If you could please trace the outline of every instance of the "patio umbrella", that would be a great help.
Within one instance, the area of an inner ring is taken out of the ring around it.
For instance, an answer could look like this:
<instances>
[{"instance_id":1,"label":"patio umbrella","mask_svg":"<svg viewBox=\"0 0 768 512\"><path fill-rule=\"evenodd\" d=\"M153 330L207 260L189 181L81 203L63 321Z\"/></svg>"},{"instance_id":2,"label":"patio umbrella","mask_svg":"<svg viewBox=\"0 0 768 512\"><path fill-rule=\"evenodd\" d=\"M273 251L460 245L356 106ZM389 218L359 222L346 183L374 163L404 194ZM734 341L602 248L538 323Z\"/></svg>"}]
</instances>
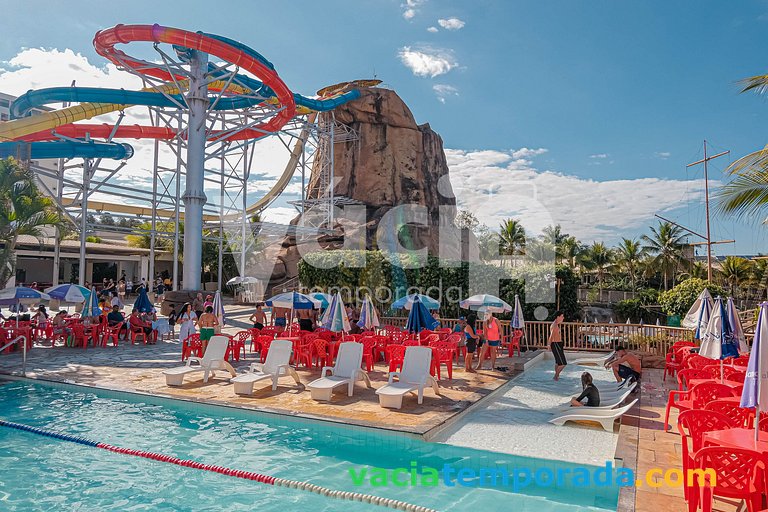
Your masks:
<instances>
[{"instance_id":1,"label":"patio umbrella","mask_svg":"<svg viewBox=\"0 0 768 512\"><path fill-rule=\"evenodd\" d=\"M254 284L259 282L258 278L247 276L237 276L227 281L226 285L232 286L242 284Z\"/></svg>"},{"instance_id":2,"label":"patio umbrella","mask_svg":"<svg viewBox=\"0 0 768 512\"><path fill-rule=\"evenodd\" d=\"M401 309L412 310L412 304L418 299L419 303L420 303L429 310L439 309L440 305L438 301L428 296L421 294L411 294L400 298L393 303L391 307L393 309Z\"/></svg>"},{"instance_id":3,"label":"patio umbrella","mask_svg":"<svg viewBox=\"0 0 768 512\"><path fill-rule=\"evenodd\" d=\"M321 325L325 328L333 332L347 332L351 329L348 317L346 313L346 309L340 294L337 292L333 297L321 320Z\"/></svg>"},{"instance_id":4,"label":"patio umbrella","mask_svg":"<svg viewBox=\"0 0 768 512\"><path fill-rule=\"evenodd\" d=\"M629 319L628 317L626 323L627 325L632 324L630 317Z\"/></svg>"},{"instance_id":5,"label":"patio umbrella","mask_svg":"<svg viewBox=\"0 0 768 512\"><path fill-rule=\"evenodd\" d=\"M410 332L420 333L424 329L432 330L440 323L433 318L426 306L421 301L419 297L416 297L412 303L406 325L406 329Z\"/></svg>"},{"instance_id":6,"label":"patio umbrella","mask_svg":"<svg viewBox=\"0 0 768 512\"><path fill-rule=\"evenodd\" d=\"M146 287L140 287L138 296L134 303L133 307L142 313L146 313L151 311L153 309L153 305L149 299L146 291Z\"/></svg>"},{"instance_id":7,"label":"patio umbrella","mask_svg":"<svg viewBox=\"0 0 768 512\"><path fill-rule=\"evenodd\" d=\"M309 296L319 301L320 301L320 305L321 309L327 308L331 302L333 297L329 294L320 292L316 292L309 294Z\"/></svg>"},{"instance_id":8,"label":"patio umbrella","mask_svg":"<svg viewBox=\"0 0 768 512\"><path fill-rule=\"evenodd\" d=\"M62 302L77 303L83 303L90 297L91 291L82 286L71 284L63 284L47 288L45 291L51 298Z\"/></svg>"},{"instance_id":9,"label":"patio umbrella","mask_svg":"<svg viewBox=\"0 0 768 512\"><path fill-rule=\"evenodd\" d=\"M16 317L17 328L19 323L19 318L21 315L21 304L32 304L52 299L48 294L26 287L13 287L0 290L0 305L12 305L16 307L17 314ZM26 362L27 342L22 342L23 348L23 354L22 375L26 376Z\"/></svg>"},{"instance_id":10,"label":"patio umbrella","mask_svg":"<svg viewBox=\"0 0 768 512\"><path fill-rule=\"evenodd\" d=\"M220 327L225 325L225 313L221 296L220 291L216 290L213 302L213 314L217 317Z\"/></svg>"},{"instance_id":11,"label":"patio umbrella","mask_svg":"<svg viewBox=\"0 0 768 512\"><path fill-rule=\"evenodd\" d=\"M614 321L613 317L610 317L609 322L609 324L614 324Z\"/></svg>"},{"instance_id":12,"label":"patio umbrella","mask_svg":"<svg viewBox=\"0 0 768 512\"><path fill-rule=\"evenodd\" d=\"M81 315L82 317L93 316L99 316L102 312L98 306L99 302L97 294L93 286L89 292L89 298L85 301Z\"/></svg>"},{"instance_id":13,"label":"patio umbrella","mask_svg":"<svg viewBox=\"0 0 768 512\"><path fill-rule=\"evenodd\" d=\"M380 325L378 315L375 307L372 301L367 294L363 301L360 314L360 318L356 325L362 329L369 330Z\"/></svg>"},{"instance_id":14,"label":"patio umbrella","mask_svg":"<svg viewBox=\"0 0 768 512\"><path fill-rule=\"evenodd\" d=\"M768 367L768 350L762 351L762 344L768 343L768 301L760 304L757 322L740 404L744 408L755 408L755 441L758 440L760 412L768 410L768 378L763 377L764 373Z\"/></svg>"},{"instance_id":15,"label":"patio umbrella","mask_svg":"<svg viewBox=\"0 0 768 512\"><path fill-rule=\"evenodd\" d=\"M294 312L297 309L309 309L320 308L321 303L316 299L306 295L294 291L292 292L287 292L276 295L266 301L267 306L287 309L291 309L291 315L289 327L289 335L292 329Z\"/></svg>"},{"instance_id":16,"label":"patio umbrella","mask_svg":"<svg viewBox=\"0 0 768 512\"><path fill-rule=\"evenodd\" d=\"M721 370L721 381L723 380L722 363L723 359L730 357L738 357L740 348L746 353L747 348L745 343L735 337L733 330L728 317L726 302L720 297L715 299L713 310L703 336L699 354L710 359L720 360Z\"/></svg>"},{"instance_id":17,"label":"patio umbrella","mask_svg":"<svg viewBox=\"0 0 768 512\"><path fill-rule=\"evenodd\" d=\"M703 334L707 327L714 306L714 302L709 291L705 288L699 295L686 315L681 322L681 326L688 329L695 329L694 339L702 339Z\"/></svg>"},{"instance_id":18,"label":"patio umbrella","mask_svg":"<svg viewBox=\"0 0 768 512\"><path fill-rule=\"evenodd\" d=\"M735 306L733 299L730 296L727 301L726 308L727 313L734 337L738 343L740 352L745 353L749 351L740 318L738 309Z\"/></svg>"},{"instance_id":19,"label":"patio umbrella","mask_svg":"<svg viewBox=\"0 0 768 512\"><path fill-rule=\"evenodd\" d=\"M516 329L525 330L525 322L524 318L523 311L518 295L515 295L515 301L514 310L510 322L510 328Z\"/></svg>"},{"instance_id":20,"label":"patio umbrella","mask_svg":"<svg viewBox=\"0 0 768 512\"><path fill-rule=\"evenodd\" d=\"M503 313L512 311L512 306L501 299L495 296L487 294L479 294L460 301L459 306L464 309L475 310L482 309L487 312L498 313ZM437 308L429 308L433 310Z\"/></svg>"}]
</instances>

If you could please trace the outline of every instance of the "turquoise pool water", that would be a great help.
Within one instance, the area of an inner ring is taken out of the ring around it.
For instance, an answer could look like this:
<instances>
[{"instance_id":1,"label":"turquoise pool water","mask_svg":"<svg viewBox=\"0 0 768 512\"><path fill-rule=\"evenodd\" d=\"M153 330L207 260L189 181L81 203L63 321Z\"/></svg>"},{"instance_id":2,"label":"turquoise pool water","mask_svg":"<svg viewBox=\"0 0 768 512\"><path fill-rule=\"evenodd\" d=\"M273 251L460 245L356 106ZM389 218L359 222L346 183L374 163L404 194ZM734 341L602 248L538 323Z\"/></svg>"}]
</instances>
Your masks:
<instances>
[{"instance_id":1,"label":"turquoise pool water","mask_svg":"<svg viewBox=\"0 0 768 512\"><path fill-rule=\"evenodd\" d=\"M389 469L410 466L410 461L441 469L446 462L456 468L570 467L559 463L424 442L409 436L368 429L150 397L71 386L0 380L0 415L2 419L86 437L92 440L286 478L310 482L329 488L374 494L446 511L482 510L551 511L615 510L618 496L617 488L529 488L516 493L507 488L433 487L377 487L353 485L348 469L369 466ZM79 511L119 510L124 511L162 510L185 511L219 510L238 511L353 511L390 509L356 502L340 501L298 490L275 487L217 474L119 454L0 427L0 510L19 511L56 510Z\"/></svg>"}]
</instances>

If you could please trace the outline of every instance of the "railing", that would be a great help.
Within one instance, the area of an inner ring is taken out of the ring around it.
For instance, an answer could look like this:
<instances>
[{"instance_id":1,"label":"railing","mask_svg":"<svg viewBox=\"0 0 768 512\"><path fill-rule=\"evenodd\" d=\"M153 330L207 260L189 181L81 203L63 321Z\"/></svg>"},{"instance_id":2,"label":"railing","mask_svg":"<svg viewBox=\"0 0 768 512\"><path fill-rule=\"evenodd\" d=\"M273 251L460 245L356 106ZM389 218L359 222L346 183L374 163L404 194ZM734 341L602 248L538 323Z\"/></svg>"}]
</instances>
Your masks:
<instances>
[{"instance_id":1,"label":"railing","mask_svg":"<svg viewBox=\"0 0 768 512\"><path fill-rule=\"evenodd\" d=\"M0 348L0 354L9 347L17 343L22 342L22 356L23 360L22 365L22 376L26 376L26 370L27 348L27 337L23 335L20 335Z\"/></svg>"},{"instance_id":2,"label":"railing","mask_svg":"<svg viewBox=\"0 0 768 512\"><path fill-rule=\"evenodd\" d=\"M690 330L681 328L654 325L564 322L561 326L561 336L567 350L600 351L612 351L615 346L622 345L630 350L648 354L663 355L674 342L682 340L692 341L694 333ZM530 348L542 349L547 347L551 322L526 321L525 337L521 344ZM380 324L405 327L407 317L383 317ZM511 332L509 321L501 320L502 337L510 336ZM442 318L441 327L453 328L458 323L458 319L448 319ZM478 321L476 328L482 328L482 322Z\"/></svg>"},{"instance_id":3,"label":"railing","mask_svg":"<svg viewBox=\"0 0 768 512\"><path fill-rule=\"evenodd\" d=\"M601 290L585 288L579 288L577 291L577 300L580 302L606 303L611 304L626 300L635 298L636 293L631 291L609 290Z\"/></svg>"}]
</instances>

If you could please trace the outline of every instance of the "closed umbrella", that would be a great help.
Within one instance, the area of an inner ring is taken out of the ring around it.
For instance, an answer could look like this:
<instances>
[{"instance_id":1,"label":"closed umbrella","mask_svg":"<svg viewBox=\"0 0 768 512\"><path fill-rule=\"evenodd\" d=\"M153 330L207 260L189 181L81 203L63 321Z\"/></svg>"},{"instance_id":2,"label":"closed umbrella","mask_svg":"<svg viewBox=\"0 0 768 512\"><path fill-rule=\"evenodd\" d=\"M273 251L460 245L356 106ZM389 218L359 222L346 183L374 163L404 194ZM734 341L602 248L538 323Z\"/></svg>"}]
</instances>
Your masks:
<instances>
[{"instance_id":1,"label":"closed umbrella","mask_svg":"<svg viewBox=\"0 0 768 512\"><path fill-rule=\"evenodd\" d=\"M369 330L380 325L377 311L370 297L366 295L361 306L360 318L356 325L362 329Z\"/></svg>"},{"instance_id":2,"label":"closed umbrella","mask_svg":"<svg viewBox=\"0 0 768 512\"><path fill-rule=\"evenodd\" d=\"M742 393L740 406L746 408L755 408L755 441L758 441L759 427L760 411L768 411L768 379L764 374L768 368L768 350L764 351L762 345L768 342L768 302L763 302L759 307L758 318Z\"/></svg>"},{"instance_id":3,"label":"closed umbrella","mask_svg":"<svg viewBox=\"0 0 768 512\"><path fill-rule=\"evenodd\" d=\"M740 349L745 352L747 351L746 345L736 338L729 320L727 310L727 302L720 297L715 299L713 310L703 336L699 354L705 357L716 360L720 360L721 370L721 381L723 380L722 363L723 359L730 357L738 357Z\"/></svg>"},{"instance_id":4,"label":"closed umbrella","mask_svg":"<svg viewBox=\"0 0 768 512\"><path fill-rule=\"evenodd\" d=\"M427 308L417 296L412 303L407 321L406 328L409 332L418 333L425 329L430 330L436 328L439 323L436 319L434 319Z\"/></svg>"},{"instance_id":5,"label":"closed umbrella","mask_svg":"<svg viewBox=\"0 0 768 512\"><path fill-rule=\"evenodd\" d=\"M309 296L319 301L320 301L320 308L323 309L327 308L331 302L333 297L329 294L320 292L316 292L309 294Z\"/></svg>"},{"instance_id":6,"label":"closed umbrella","mask_svg":"<svg viewBox=\"0 0 768 512\"><path fill-rule=\"evenodd\" d=\"M340 293L337 292L333 297L321 320L321 325L325 328L333 332L347 332L351 329L348 317L346 313L346 308L341 297Z\"/></svg>"},{"instance_id":7,"label":"closed umbrella","mask_svg":"<svg viewBox=\"0 0 768 512\"><path fill-rule=\"evenodd\" d=\"M749 351L740 318L739 317L739 312L734 303L733 298L729 297L726 305L726 309L729 321L734 337L738 344L740 352L745 353Z\"/></svg>"},{"instance_id":8,"label":"closed umbrella","mask_svg":"<svg viewBox=\"0 0 768 512\"><path fill-rule=\"evenodd\" d=\"M694 303L686 315L681 322L681 327L695 330L694 338L701 340L709 322L709 319L713 309L714 302L709 291L705 288L699 295Z\"/></svg>"},{"instance_id":9,"label":"closed umbrella","mask_svg":"<svg viewBox=\"0 0 768 512\"><path fill-rule=\"evenodd\" d=\"M630 318L627 318L626 324L628 325L632 324L632 323Z\"/></svg>"},{"instance_id":10,"label":"closed umbrella","mask_svg":"<svg viewBox=\"0 0 768 512\"><path fill-rule=\"evenodd\" d=\"M487 294L479 294L460 301L460 307L464 309L477 310L475 311L482 309L487 312L498 313L503 313L512 311L512 306L501 299L495 296Z\"/></svg>"},{"instance_id":11,"label":"closed umbrella","mask_svg":"<svg viewBox=\"0 0 768 512\"><path fill-rule=\"evenodd\" d=\"M515 329L525 330L525 322L523 314L523 310L518 295L515 295L515 304L513 313L510 322L510 326Z\"/></svg>"},{"instance_id":12,"label":"closed umbrella","mask_svg":"<svg viewBox=\"0 0 768 512\"><path fill-rule=\"evenodd\" d=\"M393 303L391 307L393 309L402 309L411 310L413 304L417 299L425 307L429 310L435 310L440 308L440 305L438 301L426 295L420 294L411 294L400 298Z\"/></svg>"},{"instance_id":13,"label":"closed umbrella","mask_svg":"<svg viewBox=\"0 0 768 512\"><path fill-rule=\"evenodd\" d=\"M146 290L146 287L140 287L138 295L134 303L133 307L138 311L142 313L148 313L153 309L153 305L148 297Z\"/></svg>"},{"instance_id":14,"label":"closed umbrella","mask_svg":"<svg viewBox=\"0 0 768 512\"><path fill-rule=\"evenodd\" d=\"M225 313L221 296L220 291L216 290L213 302L213 314L217 317L220 328L225 325Z\"/></svg>"},{"instance_id":15,"label":"closed umbrella","mask_svg":"<svg viewBox=\"0 0 768 512\"><path fill-rule=\"evenodd\" d=\"M84 304L82 313L82 317L92 316L96 316L101 315L102 311L98 306L99 303L97 294L93 286L89 292L89 297Z\"/></svg>"}]
</instances>

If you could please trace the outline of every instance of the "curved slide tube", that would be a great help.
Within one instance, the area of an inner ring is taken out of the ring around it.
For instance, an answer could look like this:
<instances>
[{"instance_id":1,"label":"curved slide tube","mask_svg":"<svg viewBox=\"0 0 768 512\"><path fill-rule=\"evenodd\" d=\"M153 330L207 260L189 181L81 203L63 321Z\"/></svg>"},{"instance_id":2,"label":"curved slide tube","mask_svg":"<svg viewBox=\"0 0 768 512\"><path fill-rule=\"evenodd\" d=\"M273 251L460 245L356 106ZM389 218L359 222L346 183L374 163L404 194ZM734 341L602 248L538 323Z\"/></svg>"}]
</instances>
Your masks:
<instances>
[{"instance_id":1,"label":"curved slide tube","mask_svg":"<svg viewBox=\"0 0 768 512\"><path fill-rule=\"evenodd\" d=\"M15 157L25 152L28 145L30 158L35 159L78 158L107 158L121 160L132 158L134 151L131 145L120 143L85 142L64 141L60 142L38 142L30 143L14 141L0 143L0 158Z\"/></svg>"}]
</instances>

